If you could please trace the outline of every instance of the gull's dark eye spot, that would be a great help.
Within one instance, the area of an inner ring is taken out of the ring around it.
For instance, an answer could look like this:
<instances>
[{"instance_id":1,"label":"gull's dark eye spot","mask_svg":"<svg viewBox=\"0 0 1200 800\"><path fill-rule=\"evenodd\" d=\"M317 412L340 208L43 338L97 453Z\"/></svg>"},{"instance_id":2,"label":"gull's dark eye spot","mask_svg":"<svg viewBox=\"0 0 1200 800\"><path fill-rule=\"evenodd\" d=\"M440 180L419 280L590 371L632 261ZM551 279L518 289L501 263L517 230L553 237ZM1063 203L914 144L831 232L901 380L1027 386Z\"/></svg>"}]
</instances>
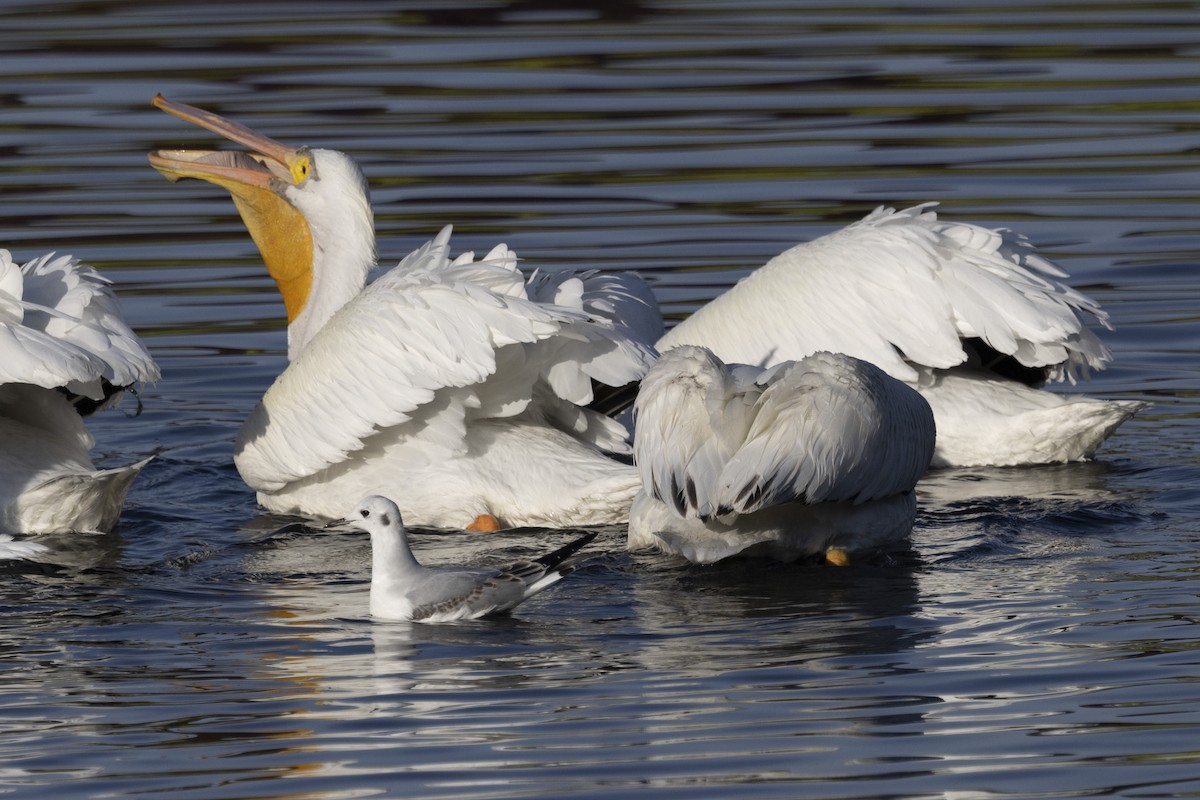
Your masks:
<instances>
[{"instance_id":1,"label":"gull's dark eye spot","mask_svg":"<svg viewBox=\"0 0 1200 800\"><path fill-rule=\"evenodd\" d=\"M370 516L370 512L366 509L362 509L361 511L360 509L360 515L364 518L366 518Z\"/></svg>"}]
</instances>

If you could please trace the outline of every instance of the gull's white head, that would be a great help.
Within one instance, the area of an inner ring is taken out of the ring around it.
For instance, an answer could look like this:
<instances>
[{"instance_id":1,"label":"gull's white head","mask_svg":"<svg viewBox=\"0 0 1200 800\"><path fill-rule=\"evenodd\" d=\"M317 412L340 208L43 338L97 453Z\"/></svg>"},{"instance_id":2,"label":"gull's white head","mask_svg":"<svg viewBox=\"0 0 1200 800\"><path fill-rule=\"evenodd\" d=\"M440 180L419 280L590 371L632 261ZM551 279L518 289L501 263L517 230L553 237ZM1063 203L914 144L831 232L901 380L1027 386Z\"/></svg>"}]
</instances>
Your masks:
<instances>
[{"instance_id":1,"label":"gull's white head","mask_svg":"<svg viewBox=\"0 0 1200 800\"><path fill-rule=\"evenodd\" d=\"M403 531L403 521L398 507L393 501L385 497L377 495L373 495L365 498L357 505L349 517L339 522L365 531L373 535L391 531Z\"/></svg>"}]
</instances>

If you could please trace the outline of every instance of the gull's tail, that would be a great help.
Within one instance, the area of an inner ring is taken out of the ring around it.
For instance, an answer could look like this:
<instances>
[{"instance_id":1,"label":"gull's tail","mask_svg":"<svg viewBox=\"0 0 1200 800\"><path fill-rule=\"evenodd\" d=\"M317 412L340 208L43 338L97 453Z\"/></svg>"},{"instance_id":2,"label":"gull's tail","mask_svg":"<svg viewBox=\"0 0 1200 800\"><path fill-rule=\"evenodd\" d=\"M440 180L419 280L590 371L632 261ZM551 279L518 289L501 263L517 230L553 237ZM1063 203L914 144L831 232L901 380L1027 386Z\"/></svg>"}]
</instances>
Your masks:
<instances>
[{"instance_id":1,"label":"gull's tail","mask_svg":"<svg viewBox=\"0 0 1200 800\"><path fill-rule=\"evenodd\" d=\"M590 532L553 551L523 565L515 565L506 570L528 583L523 597L527 598L555 583L575 570L575 563L563 563L597 537L598 532Z\"/></svg>"},{"instance_id":2,"label":"gull's tail","mask_svg":"<svg viewBox=\"0 0 1200 800\"><path fill-rule=\"evenodd\" d=\"M564 575L573 570L574 565L565 565L561 568L557 569L561 564L597 537L598 532L592 531L578 538L558 549L539 558L535 559L535 563L542 565L547 572L554 571Z\"/></svg>"}]
</instances>

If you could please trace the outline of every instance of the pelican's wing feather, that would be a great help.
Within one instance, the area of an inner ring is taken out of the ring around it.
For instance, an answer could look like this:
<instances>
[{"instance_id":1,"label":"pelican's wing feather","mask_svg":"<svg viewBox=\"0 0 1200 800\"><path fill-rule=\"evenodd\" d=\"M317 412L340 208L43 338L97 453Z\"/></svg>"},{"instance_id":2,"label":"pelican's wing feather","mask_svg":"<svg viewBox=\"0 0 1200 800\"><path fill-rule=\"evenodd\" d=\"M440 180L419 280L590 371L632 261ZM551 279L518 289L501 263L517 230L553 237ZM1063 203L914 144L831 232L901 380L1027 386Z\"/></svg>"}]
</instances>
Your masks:
<instances>
[{"instance_id":1,"label":"pelican's wing feather","mask_svg":"<svg viewBox=\"0 0 1200 800\"><path fill-rule=\"evenodd\" d=\"M819 350L846 353L875 364L899 379L916 381L920 367L947 368L963 363L969 356L961 340L976 337L1027 366L1047 368L1052 379L1074 379L1092 369L1102 369L1112 355L1084 323L1089 317L1108 327L1107 316L1095 302L1059 281L1066 273L1036 253L1028 242L1012 232L938 220L928 204L899 211L883 207L848 227L783 252L674 328L659 343L660 350L686 343L712 347L724 360L763 365L797 359Z\"/></svg>"},{"instance_id":2,"label":"pelican's wing feather","mask_svg":"<svg viewBox=\"0 0 1200 800\"><path fill-rule=\"evenodd\" d=\"M647 493L670 506L681 516L711 517L722 503L718 493L720 476L728 459L742 442L748 419L746 413L748 399L759 391L755 386L737 387L727 367L709 351L703 348L684 346L664 353L642 381L634 407L635 419L634 457Z\"/></svg>"},{"instance_id":3,"label":"pelican's wing feather","mask_svg":"<svg viewBox=\"0 0 1200 800\"><path fill-rule=\"evenodd\" d=\"M462 285L465 291L493 290L528 302L553 313L559 326L555 335L541 338L534 344L508 353L511 362L519 359L521 366L509 362L496 372L505 379L493 382L491 396L520 385L520 403L529 403L529 375L550 390L537 392L537 403L551 423L606 450L629 453L628 433L622 424L586 408L594 399L592 381L616 388L640 380L658 355L652 343L662 334L661 316L648 284L632 273L605 274L596 272L534 274L522 285L516 254L501 244L488 253L483 263L503 265L504 269L473 276ZM464 253L455 263L462 269L471 266ZM523 372L527 379L507 380Z\"/></svg>"},{"instance_id":4,"label":"pelican's wing feather","mask_svg":"<svg viewBox=\"0 0 1200 800\"><path fill-rule=\"evenodd\" d=\"M461 450L468 421L484 417L508 417L525 411L556 370L606 375L611 353L620 350L623 341L574 310L527 300L511 251L499 247L480 262L466 256L448 260L448 230L380 277L334 314L266 393L239 435L236 462L245 481L259 491L272 491L346 460L348 455L369 446L375 432L392 428L402 441L414 437L453 453ZM628 371L639 374L644 369L626 357ZM578 340L588 346L573 351L569 345Z\"/></svg>"},{"instance_id":5,"label":"pelican's wing feather","mask_svg":"<svg viewBox=\"0 0 1200 800\"><path fill-rule=\"evenodd\" d=\"M638 398L635 455L647 491L683 516L706 518L732 513L745 514L782 502L866 501L911 489L925 469L933 453L934 431L932 412L918 393L869 364L850 357L823 352L761 372L758 382L750 382L747 367L728 368L704 349L686 346L667 351L647 375Z\"/></svg>"},{"instance_id":6,"label":"pelican's wing feather","mask_svg":"<svg viewBox=\"0 0 1200 800\"><path fill-rule=\"evenodd\" d=\"M631 273L604 274L597 271L537 273L526 281L517 267L519 259L505 244L494 247L481 262L473 262L473 253L464 253L451 262L446 255L450 228L446 227L436 240L407 258L392 274L401 274L413 270L452 270L457 288L487 302L485 295L492 294L527 302L552 313L559 324L555 336L539 339L535 354L525 353L525 362L537 364L538 376L548 382L560 399L582 406L593 401L591 380L610 386L621 386L640 379L657 356L653 343L662 333L661 316L649 286L638 276Z\"/></svg>"},{"instance_id":7,"label":"pelican's wing feather","mask_svg":"<svg viewBox=\"0 0 1200 800\"><path fill-rule=\"evenodd\" d=\"M554 345L559 348L555 369L547 377L559 395L575 406L586 406L593 401L592 379L614 388L638 381L658 356L653 344L663 333L662 315L649 285L635 273L603 273L595 270L535 271L526 282L530 299L568 308L581 313L590 324L574 326L575 336L559 338ZM592 412L590 426L609 428ZM613 441L618 451L629 452L627 443Z\"/></svg>"},{"instance_id":8,"label":"pelican's wing feather","mask_svg":"<svg viewBox=\"0 0 1200 800\"><path fill-rule=\"evenodd\" d=\"M528 280L530 299L562 305L583 311L593 319L605 319L615 326L623 327L633 339L650 343L656 342L664 333L662 313L651 288L643 277L634 272L604 272L597 270L535 271Z\"/></svg>"},{"instance_id":9,"label":"pelican's wing feather","mask_svg":"<svg viewBox=\"0 0 1200 800\"><path fill-rule=\"evenodd\" d=\"M159 370L145 346L125 322L109 281L89 266L68 255L45 254L17 268L7 251L0 250L0 353L0 383L28 383L48 388L63 387L96 400L105 396L102 380L120 387L159 379Z\"/></svg>"},{"instance_id":10,"label":"pelican's wing feather","mask_svg":"<svg viewBox=\"0 0 1200 800\"><path fill-rule=\"evenodd\" d=\"M781 502L869 501L910 490L927 468L932 455L935 436L932 410L919 393L867 363L844 355L820 352L772 372L756 401L751 424L744 441L723 467L719 491L724 507L743 515Z\"/></svg>"}]
</instances>

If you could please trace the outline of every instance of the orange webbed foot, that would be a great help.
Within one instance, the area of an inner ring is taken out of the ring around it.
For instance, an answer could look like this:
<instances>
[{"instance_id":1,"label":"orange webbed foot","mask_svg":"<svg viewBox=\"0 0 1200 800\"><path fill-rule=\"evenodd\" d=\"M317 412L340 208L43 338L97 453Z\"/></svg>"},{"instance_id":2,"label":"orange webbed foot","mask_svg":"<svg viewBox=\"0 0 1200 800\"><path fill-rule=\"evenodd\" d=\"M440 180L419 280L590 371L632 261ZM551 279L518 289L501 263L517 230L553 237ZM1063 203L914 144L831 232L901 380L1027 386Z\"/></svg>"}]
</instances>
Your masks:
<instances>
[{"instance_id":1,"label":"orange webbed foot","mask_svg":"<svg viewBox=\"0 0 1200 800\"><path fill-rule=\"evenodd\" d=\"M825 559L828 564L841 567L848 566L851 561L850 555L844 548L836 547L829 547L825 553Z\"/></svg>"},{"instance_id":2,"label":"orange webbed foot","mask_svg":"<svg viewBox=\"0 0 1200 800\"><path fill-rule=\"evenodd\" d=\"M493 532L501 529L501 525L500 520L494 516L489 514L480 514L468 525L463 530L478 532Z\"/></svg>"}]
</instances>

